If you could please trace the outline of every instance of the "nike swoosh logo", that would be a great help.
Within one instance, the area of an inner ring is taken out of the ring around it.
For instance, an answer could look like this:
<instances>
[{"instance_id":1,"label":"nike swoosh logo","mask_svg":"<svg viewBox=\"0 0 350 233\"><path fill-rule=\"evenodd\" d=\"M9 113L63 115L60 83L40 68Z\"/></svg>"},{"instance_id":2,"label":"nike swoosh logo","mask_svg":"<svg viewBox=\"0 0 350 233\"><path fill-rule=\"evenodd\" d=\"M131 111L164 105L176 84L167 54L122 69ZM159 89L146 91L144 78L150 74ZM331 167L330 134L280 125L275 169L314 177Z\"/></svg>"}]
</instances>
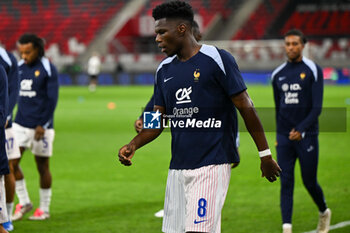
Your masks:
<instances>
[{"instance_id":1,"label":"nike swoosh logo","mask_svg":"<svg viewBox=\"0 0 350 233\"><path fill-rule=\"evenodd\" d=\"M287 78L285 77L279 77L279 79L277 80L281 81Z\"/></svg>"},{"instance_id":2,"label":"nike swoosh logo","mask_svg":"<svg viewBox=\"0 0 350 233\"><path fill-rule=\"evenodd\" d=\"M169 77L171 78L164 79L164 83L174 78L175 77Z\"/></svg>"},{"instance_id":3,"label":"nike swoosh logo","mask_svg":"<svg viewBox=\"0 0 350 233\"><path fill-rule=\"evenodd\" d=\"M194 224L198 224L206 221L208 220L199 220L201 221L194 220Z\"/></svg>"}]
</instances>

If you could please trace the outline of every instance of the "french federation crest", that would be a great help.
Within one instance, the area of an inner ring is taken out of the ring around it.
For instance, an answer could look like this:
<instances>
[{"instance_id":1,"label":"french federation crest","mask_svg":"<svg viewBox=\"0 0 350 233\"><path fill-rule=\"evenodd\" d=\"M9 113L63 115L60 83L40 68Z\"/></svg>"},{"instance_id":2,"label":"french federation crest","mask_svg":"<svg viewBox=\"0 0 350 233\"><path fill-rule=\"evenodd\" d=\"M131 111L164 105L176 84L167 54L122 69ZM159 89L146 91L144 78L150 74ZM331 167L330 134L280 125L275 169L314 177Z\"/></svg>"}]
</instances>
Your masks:
<instances>
[{"instance_id":1,"label":"french federation crest","mask_svg":"<svg viewBox=\"0 0 350 233\"><path fill-rule=\"evenodd\" d=\"M36 78L37 77L40 75L40 71L38 70L36 70L34 74Z\"/></svg>"},{"instance_id":2,"label":"french federation crest","mask_svg":"<svg viewBox=\"0 0 350 233\"><path fill-rule=\"evenodd\" d=\"M197 82L199 81L200 74L199 69L197 69L195 70L193 76L194 74L194 81Z\"/></svg>"}]
</instances>

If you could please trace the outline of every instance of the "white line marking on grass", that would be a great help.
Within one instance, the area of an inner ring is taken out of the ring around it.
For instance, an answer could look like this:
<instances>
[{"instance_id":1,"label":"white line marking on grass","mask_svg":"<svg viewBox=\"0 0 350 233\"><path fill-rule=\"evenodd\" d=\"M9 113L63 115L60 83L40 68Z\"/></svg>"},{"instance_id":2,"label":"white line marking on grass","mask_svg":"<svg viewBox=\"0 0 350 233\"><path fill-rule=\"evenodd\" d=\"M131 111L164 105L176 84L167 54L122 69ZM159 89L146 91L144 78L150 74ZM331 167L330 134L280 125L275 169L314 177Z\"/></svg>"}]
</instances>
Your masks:
<instances>
[{"instance_id":1,"label":"white line marking on grass","mask_svg":"<svg viewBox=\"0 0 350 233\"><path fill-rule=\"evenodd\" d=\"M350 221L343 221L345 222L341 222L334 225L330 226L330 230L341 228L345 227L346 226L350 225ZM316 230L312 230L314 231L304 232L305 233L316 233Z\"/></svg>"}]
</instances>

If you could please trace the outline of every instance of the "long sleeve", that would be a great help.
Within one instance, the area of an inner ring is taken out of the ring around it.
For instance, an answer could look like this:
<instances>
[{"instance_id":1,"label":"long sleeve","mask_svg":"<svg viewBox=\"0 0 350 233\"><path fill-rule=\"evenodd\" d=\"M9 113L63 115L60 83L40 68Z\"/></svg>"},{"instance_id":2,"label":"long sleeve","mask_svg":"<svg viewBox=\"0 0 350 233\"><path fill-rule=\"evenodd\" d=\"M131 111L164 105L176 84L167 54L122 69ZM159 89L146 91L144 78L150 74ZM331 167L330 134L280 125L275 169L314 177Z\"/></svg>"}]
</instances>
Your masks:
<instances>
[{"instance_id":1,"label":"long sleeve","mask_svg":"<svg viewBox=\"0 0 350 233\"><path fill-rule=\"evenodd\" d=\"M277 117L279 113L280 101L280 99L278 89L276 85L276 83L274 79L272 83L273 89L274 100L275 106L275 112L276 120L277 122Z\"/></svg>"},{"instance_id":2,"label":"long sleeve","mask_svg":"<svg viewBox=\"0 0 350 233\"><path fill-rule=\"evenodd\" d=\"M312 84L311 93L312 91L312 105L311 110L305 119L297 125L296 130L302 133L306 130L314 123L317 121L322 109L323 93L323 75L322 71L318 66L317 69L318 76L316 79Z\"/></svg>"},{"instance_id":3,"label":"long sleeve","mask_svg":"<svg viewBox=\"0 0 350 233\"><path fill-rule=\"evenodd\" d=\"M12 115L13 110L17 102L19 93L19 82L18 67L16 58L11 54L9 54L10 58L12 62L12 65L8 74L8 86L9 102L8 111L7 120L10 120Z\"/></svg>"},{"instance_id":4,"label":"long sleeve","mask_svg":"<svg viewBox=\"0 0 350 233\"><path fill-rule=\"evenodd\" d=\"M42 126L46 128L49 126L53 119L53 115L57 104L58 98L58 91L59 87L58 80L58 76L56 68L52 65L51 64L52 75L48 77L47 84L47 95L46 110L41 119L40 124Z\"/></svg>"},{"instance_id":5,"label":"long sleeve","mask_svg":"<svg viewBox=\"0 0 350 233\"><path fill-rule=\"evenodd\" d=\"M7 116L8 106L9 102L8 95L8 84L6 72L2 66L0 66L0 128L4 128L6 122Z\"/></svg>"},{"instance_id":6,"label":"long sleeve","mask_svg":"<svg viewBox=\"0 0 350 233\"><path fill-rule=\"evenodd\" d=\"M139 119L143 119L143 113L146 111L153 111L154 105L154 93L151 98L148 102L139 118Z\"/></svg>"}]
</instances>

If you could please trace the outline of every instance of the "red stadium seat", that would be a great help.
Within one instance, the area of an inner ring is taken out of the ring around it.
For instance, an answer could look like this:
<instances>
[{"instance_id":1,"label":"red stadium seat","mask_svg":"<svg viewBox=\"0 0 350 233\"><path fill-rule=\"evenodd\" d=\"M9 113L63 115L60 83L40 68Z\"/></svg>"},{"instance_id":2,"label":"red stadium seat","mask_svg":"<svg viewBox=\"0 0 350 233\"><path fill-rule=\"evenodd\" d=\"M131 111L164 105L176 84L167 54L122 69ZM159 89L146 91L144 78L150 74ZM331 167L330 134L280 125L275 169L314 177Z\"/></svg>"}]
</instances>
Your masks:
<instances>
[{"instance_id":1,"label":"red stadium seat","mask_svg":"<svg viewBox=\"0 0 350 233\"><path fill-rule=\"evenodd\" d=\"M124 1L116 0L105 1L89 0L79 2L71 0L67 0L66 4L53 0L43 1L32 1L26 2L17 0L11 1L1 1L0 5L1 9L0 20L0 31L1 35L7 35L5 40L1 41L7 49L11 50L15 49L17 39L24 33L35 33L46 40L46 48L53 44L58 44L61 53L75 55L70 52L68 46L68 40L74 36L80 43L88 45L99 31L118 10L124 5Z\"/></svg>"}]
</instances>

